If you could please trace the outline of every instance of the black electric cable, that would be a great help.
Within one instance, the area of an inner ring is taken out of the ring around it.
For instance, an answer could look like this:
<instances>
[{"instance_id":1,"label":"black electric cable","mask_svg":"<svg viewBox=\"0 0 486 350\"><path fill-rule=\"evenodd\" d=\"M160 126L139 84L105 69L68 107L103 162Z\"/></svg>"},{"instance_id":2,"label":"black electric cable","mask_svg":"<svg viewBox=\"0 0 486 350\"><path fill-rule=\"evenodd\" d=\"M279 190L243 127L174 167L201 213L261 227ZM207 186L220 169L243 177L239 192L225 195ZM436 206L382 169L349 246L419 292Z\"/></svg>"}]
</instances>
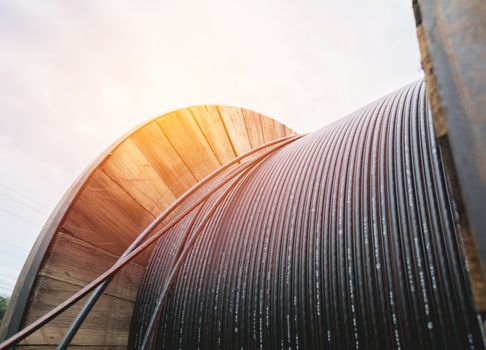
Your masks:
<instances>
[{"instance_id":1,"label":"black electric cable","mask_svg":"<svg viewBox=\"0 0 486 350\"><path fill-rule=\"evenodd\" d=\"M296 135L282 138L275 140L254 149L228 163L221 168L216 170L201 181L209 181L231 166L239 162L240 160L269 146L274 146L273 148L242 164L222 178L218 184L198 197L194 204L182 211L179 216L173 218L165 225L148 238L146 236L151 229L147 228L136 239L131 246L133 250L119 259L106 271L73 295L38 319L7 339L0 343L0 350L6 349L22 340L49 322L93 290L111 278L122 268L145 249L152 244L173 227L183 220L196 208L207 199L222 186L230 181L242 171L256 164L273 152L304 136L302 135ZM166 212L172 211L178 205L182 203L191 194L182 195ZM197 183L189 192L200 187ZM82 322L86 316L85 314L81 320ZM142 238L146 238L145 242ZM90 304L90 307L95 304Z\"/></svg>"},{"instance_id":2,"label":"black electric cable","mask_svg":"<svg viewBox=\"0 0 486 350\"><path fill-rule=\"evenodd\" d=\"M377 101L341 120L280 149L267 158L246 177L228 189L227 195L208 201L160 239L152 254L139 290L132 318L128 349L225 348L446 349L484 349L482 325L474 308L470 283L458 231L458 223L434 131L423 82L417 82Z\"/></svg>"},{"instance_id":3,"label":"black electric cable","mask_svg":"<svg viewBox=\"0 0 486 350\"><path fill-rule=\"evenodd\" d=\"M161 309L166 299L166 292L173 282L179 271L183 262L187 255L191 250L205 224L211 219L218 204L222 202L230 193L232 189L238 185L240 179L244 177L248 171L252 170L252 167L248 167L234 178L232 182L228 183L228 185L222 188L223 192L215 202L211 208L211 210L204 215L204 219L198 226L194 233L191 232L192 225L184 232L180 248L176 255L170 271L170 274L166 280L161 293L156 302L156 306L146 330L142 344L142 349L145 349L150 343L153 331L157 321L159 318ZM193 234L189 238L188 236L189 232ZM191 223L195 223L193 219Z\"/></svg>"}]
</instances>

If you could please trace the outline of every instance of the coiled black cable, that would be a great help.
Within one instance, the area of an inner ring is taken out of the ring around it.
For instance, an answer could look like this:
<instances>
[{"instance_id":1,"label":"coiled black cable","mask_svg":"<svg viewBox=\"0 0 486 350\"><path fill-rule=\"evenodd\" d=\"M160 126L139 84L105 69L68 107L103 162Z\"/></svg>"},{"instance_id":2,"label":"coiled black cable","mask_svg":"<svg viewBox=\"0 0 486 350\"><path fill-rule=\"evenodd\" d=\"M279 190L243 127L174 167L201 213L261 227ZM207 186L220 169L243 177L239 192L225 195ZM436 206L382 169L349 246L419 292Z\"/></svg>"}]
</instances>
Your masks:
<instances>
[{"instance_id":1,"label":"coiled black cable","mask_svg":"<svg viewBox=\"0 0 486 350\"><path fill-rule=\"evenodd\" d=\"M381 99L335 123L285 146L220 190L160 239L153 253L140 288L132 320L129 349L141 349L145 338L147 346L154 349L193 348L252 348L417 349L484 349L481 321L475 312L454 211L426 100L423 82L417 82ZM180 211L195 202L202 191L180 206ZM155 328L148 332L150 319L155 319Z\"/></svg>"}]
</instances>

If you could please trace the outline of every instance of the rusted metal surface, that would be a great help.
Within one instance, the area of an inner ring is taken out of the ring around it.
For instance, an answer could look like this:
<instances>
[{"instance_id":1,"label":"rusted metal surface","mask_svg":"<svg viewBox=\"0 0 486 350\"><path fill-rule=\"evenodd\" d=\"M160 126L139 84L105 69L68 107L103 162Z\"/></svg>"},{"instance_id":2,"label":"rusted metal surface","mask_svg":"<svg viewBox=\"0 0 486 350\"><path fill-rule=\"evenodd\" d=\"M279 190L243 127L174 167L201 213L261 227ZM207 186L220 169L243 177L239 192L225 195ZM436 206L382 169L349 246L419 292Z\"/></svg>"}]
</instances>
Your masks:
<instances>
[{"instance_id":1,"label":"rusted metal surface","mask_svg":"<svg viewBox=\"0 0 486 350\"><path fill-rule=\"evenodd\" d=\"M426 76L427 89L437 130L439 136L447 135L471 228L474 233L479 254L484 264L486 257L486 82L486 3L482 0L417 0L414 5L423 65Z\"/></svg>"},{"instance_id":2,"label":"rusted metal surface","mask_svg":"<svg viewBox=\"0 0 486 350\"><path fill-rule=\"evenodd\" d=\"M414 5L417 31L430 104L436 131L444 156L444 164L450 176L451 189L460 212L461 232L469 265L476 305L482 312L486 311L485 265L486 261L486 3L482 0L415 0Z\"/></svg>"}]
</instances>

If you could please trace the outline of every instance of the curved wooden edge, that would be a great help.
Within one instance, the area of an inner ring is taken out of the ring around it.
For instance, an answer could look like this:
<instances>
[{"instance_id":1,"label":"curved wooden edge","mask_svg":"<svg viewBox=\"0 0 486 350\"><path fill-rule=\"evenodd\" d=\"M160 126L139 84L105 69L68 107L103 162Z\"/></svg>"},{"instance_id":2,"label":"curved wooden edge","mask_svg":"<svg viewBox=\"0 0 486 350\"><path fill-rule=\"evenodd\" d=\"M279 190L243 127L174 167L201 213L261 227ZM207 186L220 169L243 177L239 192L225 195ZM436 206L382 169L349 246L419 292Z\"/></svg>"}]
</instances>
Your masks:
<instances>
[{"instance_id":1,"label":"curved wooden edge","mask_svg":"<svg viewBox=\"0 0 486 350\"><path fill-rule=\"evenodd\" d=\"M0 340L4 340L17 332L20 328L24 312L28 301L38 272L40 268L45 255L52 240L69 207L74 200L84 184L88 179L93 170L94 171L104 158L107 152L105 152L89 165L67 190L50 215L39 234L23 266L14 288L5 314L0 326Z\"/></svg>"},{"instance_id":2,"label":"curved wooden edge","mask_svg":"<svg viewBox=\"0 0 486 350\"><path fill-rule=\"evenodd\" d=\"M13 290L7 309L0 327L0 340L5 339L14 334L19 330L22 324L26 309L39 273L45 257L66 215L85 185L96 171L102 167L104 162L130 137L146 126L155 121L170 115L186 109L194 109L202 107L215 107L219 109L232 108L239 108L228 106L209 106L199 105L175 110L150 119L140 124L119 138L113 143L93 161L92 161L67 190L45 223L28 256ZM270 118L265 116L266 119L273 121L284 128L288 134L295 134L292 130ZM252 112L252 111L244 109L246 111Z\"/></svg>"},{"instance_id":3,"label":"curved wooden edge","mask_svg":"<svg viewBox=\"0 0 486 350\"><path fill-rule=\"evenodd\" d=\"M25 309L31 293L32 288L45 255L53 238L59 227L69 208L84 185L91 175L114 150L128 137L155 119L160 118L167 114L163 114L140 124L128 132L123 135L114 142L87 166L66 191L48 218L33 245L23 266L12 293L3 319L0 325L0 340L4 340L17 332L20 328Z\"/></svg>"}]
</instances>

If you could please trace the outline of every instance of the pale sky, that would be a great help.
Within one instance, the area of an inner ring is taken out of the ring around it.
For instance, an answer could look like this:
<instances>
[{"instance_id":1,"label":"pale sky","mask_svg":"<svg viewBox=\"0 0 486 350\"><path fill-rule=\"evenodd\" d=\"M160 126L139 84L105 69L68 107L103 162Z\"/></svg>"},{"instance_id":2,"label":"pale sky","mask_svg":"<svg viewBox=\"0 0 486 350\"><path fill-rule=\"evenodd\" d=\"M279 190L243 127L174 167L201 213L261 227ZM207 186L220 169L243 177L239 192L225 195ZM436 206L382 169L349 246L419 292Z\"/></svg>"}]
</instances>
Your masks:
<instances>
[{"instance_id":1,"label":"pale sky","mask_svg":"<svg viewBox=\"0 0 486 350\"><path fill-rule=\"evenodd\" d=\"M394 90L422 77L411 0L199 0L122 1L118 0L48 1L0 0L0 295L9 294L32 245L49 214L69 186L90 161L121 135L142 122L175 109L199 104L222 104L248 108L275 118L299 132L315 130Z\"/></svg>"}]
</instances>

